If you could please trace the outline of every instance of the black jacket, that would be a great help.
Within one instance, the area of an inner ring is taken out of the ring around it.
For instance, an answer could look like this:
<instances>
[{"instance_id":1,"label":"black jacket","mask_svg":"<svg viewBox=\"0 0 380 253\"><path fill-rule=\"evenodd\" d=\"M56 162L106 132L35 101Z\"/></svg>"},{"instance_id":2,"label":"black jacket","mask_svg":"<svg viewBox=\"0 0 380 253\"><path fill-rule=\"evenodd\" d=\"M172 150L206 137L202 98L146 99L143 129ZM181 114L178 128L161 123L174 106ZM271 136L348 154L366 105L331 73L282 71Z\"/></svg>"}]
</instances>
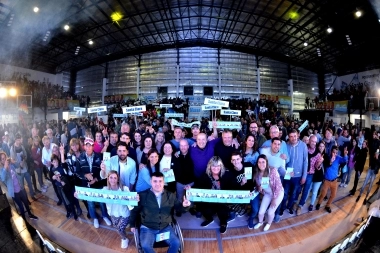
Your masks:
<instances>
[{"instance_id":1,"label":"black jacket","mask_svg":"<svg viewBox=\"0 0 380 253\"><path fill-rule=\"evenodd\" d=\"M193 161L190 156L189 152L185 155L184 155L180 153L178 158L174 156L172 156L172 162L173 166L172 166L174 173L176 181L182 184L186 185L191 183L195 181L194 169L194 165Z\"/></svg>"},{"instance_id":2,"label":"black jacket","mask_svg":"<svg viewBox=\"0 0 380 253\"><path fill-rule=\"evenodd\" d=\"M106 179L102 179L100 176L100 170L101 172L100 165L102 160L100 155L94 152L93 153L94 155L92 165L92 170L90 170L90 167L87 160L86 154L84 151L79 157L76 162L77 175L81 178L83 187L89 187L99 189L104 188L102 187L106 185ZM93 178L95 178L99 181L91 185L88 185L88 182L84 175L89 173L92 173Z\"/></svg>"},{"instance_id":3,"label":"black jacket","mask_svg":"<svg viewBox=\"0 0 380 253\"><path fill-rule=\"evenodd\" d=\"M236 185L236 180L232 174L228 171L225 171L224 175L219 179L220 183L220 189L223 190L234 190L234 189ZM205 189L212 189L212 182L209 176L205 173L195 182L194 188Z\"/></svg>"},{"instance_id":4,"label":"black jacket","mask_svg":"<svg viewBox=\"0 0 380 253\"><path fill-rule=\"evenodd\" d=\"M182 203L179 203L176 199L176 195L166 190L162 194L161 205L159 208L155 194L150 190L152 189L148 189L139 193L139 199L138 206L136 206L131 210L130 217L129 221L130 227L136 227L136 221L139 214L141 219L141 224L151 229L160 230L168 226L172 222L172 218L173 210L174 205L182 206ZM184 208L184 210L188 210L190 208Z\"/></svg>"}]
</instances>

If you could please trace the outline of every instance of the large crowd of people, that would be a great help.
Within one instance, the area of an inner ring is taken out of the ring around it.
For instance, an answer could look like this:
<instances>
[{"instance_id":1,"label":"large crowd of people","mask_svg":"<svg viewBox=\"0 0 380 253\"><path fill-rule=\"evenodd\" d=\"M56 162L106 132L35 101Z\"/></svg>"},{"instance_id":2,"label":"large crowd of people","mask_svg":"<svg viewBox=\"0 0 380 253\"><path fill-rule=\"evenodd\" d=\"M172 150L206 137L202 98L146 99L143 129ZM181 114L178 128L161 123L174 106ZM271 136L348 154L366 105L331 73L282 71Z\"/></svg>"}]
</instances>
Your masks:
<instances>
[{"instance_id":1,"label":"large crowd of people","mask_svg":"<svg viewBox=\"0 0 380 253\"><path fill-rule=\"evenodd\" d=\"M304 129L299 129L301 124L273 113L271 120L262 118L256 120L254 115L247 113L240 120L243 128L233 130L217 128L217 121L204 118L199 122L190 122L189 128L177 126L172 120L161 117L150 110L144 116L114 119L110 118L106 125L102 120L83 118L22 125L12 124L0 126L2 141L0 156L0 179L6 186L9 196L14 199L24 219L26 210L30 219L39 219L31 212L29 198L37 200L36 196L47 191L48 187L52 187L58 200L57 205L64 205L67 212L66 217L76 219L83 214L83 205L96 229L102 221L110 226L115 226L121 238L121 248L129 247L125 230L128 225L133 233L136 227L135 222L140 219L140 235L144 250L149 251L157 234L171 232L167 240L170 251L176 252L180 244L169 225L172 215L180 216L188 211L197 218L205 218L200 226L205 227L214 222L214 214L219 217L220 233L226 233L228 225L235 217L248 215L248 229L259 229L262 225L264 231L269 230L272 222L280 222L284 212L299 215L303 206L307 203L309 212L321 209L322 202L327 198L324 208L328 213L332 213L331 204L336 195L338 187L347 187L354 173L354 185L349 194L355 196L358 185L358 180L364 170L367 155L369 155L369 167L365 181L357 198L358 202L368 181L370 187L366 191L365 204L379 169L379 135L375 130L369 138L358 126L334 126L332 122L312 122ZM96 213L96 202L77 199L75 186L118 191L137 191L139 196L138 206L133 208L119 204L99 203L101 215ZM232 204L209 202L191 203L185 195L190 188L212 190L248 190L252 197L250 204ZM172 169L175 181L166 182L165 177ZM248 168L253 169L251 178L245 174ZM107 162L103 161L106 153L110 158Z\"/></svg>"}]
</instances>

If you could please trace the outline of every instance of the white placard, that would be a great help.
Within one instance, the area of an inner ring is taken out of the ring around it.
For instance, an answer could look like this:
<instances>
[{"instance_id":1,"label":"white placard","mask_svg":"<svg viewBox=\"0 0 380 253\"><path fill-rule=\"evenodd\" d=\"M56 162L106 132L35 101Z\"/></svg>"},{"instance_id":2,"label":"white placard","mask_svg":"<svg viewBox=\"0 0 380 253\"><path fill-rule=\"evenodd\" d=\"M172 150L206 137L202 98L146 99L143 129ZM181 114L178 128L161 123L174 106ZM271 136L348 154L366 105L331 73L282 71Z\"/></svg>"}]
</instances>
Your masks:
<instances>
[{"instance_id":1,"label":"white placard","mask_svg":"<svg viewBox=\"0 0 380 253\"><path fill-rule=\"evenodd\" d=\"M213 105L218 105L224 107L229 107L229 102L227 101L218 100L206 98L205 97L204 104Z\"/></svg>"},{"instance_id":2,"label":"white placard","mask_svg":"<svg viewBox=\"0 0 380 253\"><path fill-rule=\"evenodd\" d=\"M160 108L172 108L172 104L160 104Z\"/></svg>"},{"instance_id":3,"label":"white placard","mask_svg":"<svg viewBox=\"0 0 380 253\"><path fill-rule=\"evenodd\" d=\"M177 120L173 119L172 118L171 123L172 125L177 126L190 128L193 126L191 125L198 124L199 126L201 125L200 121L196 121L191 123L178 122Z\"/></svg>"},{"instance_id":4,"label":"white placard","mask_svg":"<svg viewBox=\"0 0 380 253\"><path fill-rule=\"evenodd\" d=\"M202 111L209 110L217 110L222 109L222 107L217 105L202 105Z\"/></svg>"},{"instance_id":5,"label":"white placard","mask_svg":"<svg viewBox=\"0 0 380 253\"><path fill-rule=\"evenodd\" d=\"M302 125L298 128L299 132L302 132L304 129L308 124L309 123L307 119Z\"/></svg>"},{"instance_id":6,"label":"white placard","mask_svg":"<svg viewBox=\"0 0 380 253\"><path fill-rule=\"evenodd\" d=\"M113 114L113 117L116 118L123 118L129 116L126 114L115 114L117 113Z\"/></svg>"},{"instance_id":7,"label":"white placard","mask_svg":"<svg viewBox=\"0 0 380 253\"><path fill-rule=\"evenodd\" d=\"M88 113L95 113L107 111L107 107L105 106L99 106L101 107L96 107L88 108Z\"/></svg>"},{"instance_id":8,"label":"white placard","mask_svg":"<svg viewBox=\"0 0 380 253\"><path fill-rule=\"evenodd\" d=\"M241 129L241 122L237 122L221 121L216 121L217 125L217 128L235 129ZM212 127L212 123L213 122L209 123L209 127L210 129L214 128Z\"/></svg>"},{"instance_id":9,"label":"white placard","mask_svg":"<svg viewBox=\"0 0 380 253\"><path fill-rule=\"evenodd\" d=\"M86 110L86 108L78 107L73 107L73 111L78 111L85 112Z\"/></svg>"},{"instance_id":10,"label":"white placard","mask_svg":"<svg viewBox=\"0 0 380 253\"><path fill-rule=\"evenodd\" d=\"M241 110L236 110L222 109L221 111L221 115L228 115L237 116L241 116Z\"/></svg>"},{"instance_id":11,"label":"white placard","mask_svg":"<svg viewBox=\"0 0 380 253\"><path fill-rule=\"evenodd\" d=\"M173 118L183 118L184 116L184 114L182 113L165 113L165 117L168 118L172 117Z\"/></svg>"},{"instance_id":12,"label":"white placard","mask_svg":"<svg viewBox=\"0 0 380 253\"><path fill-rule=\"evenodd\" d=\"M126 107L122 107L123 111L123 115L124 114L130 113L129 114L138 112L142 112L146 111L146 106L144 105L140 105L142 106Z\"/></svg>"},{"instance_id":13,"label":"white placard","mask_svg":"<svg viewBox=\"0 0 380 253\"><path fill-rule=\"evenodd\" d=\"M291 176L292 178L291 173L295 170L291 167L289 167L286 169L286 173L284 177L285 180L290 180Z\"/></svg>"}]
</instances>

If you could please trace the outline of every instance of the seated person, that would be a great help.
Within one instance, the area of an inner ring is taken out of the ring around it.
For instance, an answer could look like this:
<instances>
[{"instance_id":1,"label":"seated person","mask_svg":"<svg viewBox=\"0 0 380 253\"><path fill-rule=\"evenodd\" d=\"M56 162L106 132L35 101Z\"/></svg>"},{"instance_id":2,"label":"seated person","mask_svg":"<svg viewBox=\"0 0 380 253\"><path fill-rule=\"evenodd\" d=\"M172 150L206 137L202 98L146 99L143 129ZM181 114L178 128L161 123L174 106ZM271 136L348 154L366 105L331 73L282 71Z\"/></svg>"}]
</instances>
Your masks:
<instances>
[{"instance_id":1,"label":"seated person","mask_svg":"<svg viewBox=\"0 0 380 253\"><path fill-rule=\"evenodd\" d=\"M167 232L169 232L169 239L165 240L169 247L168 252L178 252L180 246L180 242L173 229L170 224L172 221L172 210L177 204L176 195L164 189L164 175L160 172L153 172L151 178L151 188L145 190L139 193L139 201L138 206L136 206L131 210L129 223L131 228L131 232L136 233L135 226L137 215L140 215L141 220L140 235L140 241L144 252L153 252L153 246L157 235ZM185 196L182 205L187 210L191 203Z\"/></svg>"}]
</instances>

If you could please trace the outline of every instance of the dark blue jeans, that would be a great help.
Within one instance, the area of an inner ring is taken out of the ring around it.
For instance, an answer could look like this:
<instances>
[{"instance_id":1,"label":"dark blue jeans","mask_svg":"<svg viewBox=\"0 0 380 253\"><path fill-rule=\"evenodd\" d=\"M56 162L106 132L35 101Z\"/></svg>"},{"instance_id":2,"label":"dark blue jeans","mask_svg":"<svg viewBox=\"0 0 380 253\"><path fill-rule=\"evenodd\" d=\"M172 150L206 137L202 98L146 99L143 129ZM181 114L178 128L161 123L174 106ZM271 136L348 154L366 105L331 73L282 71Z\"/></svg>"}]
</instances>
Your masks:
<instances>
[{"instance_id":1,"label":"dark blue jeans","mask_svg":"<svg viewBox=\"0 0 380 253\"><path fill-rule=\"evenodd\" d=\"M306 180L303 186L303 188L301 198L299 204L299 206L303 206L304 205L309 194L312 183L313 178L313 174L307 174Z\"/></svg>"},{"instance_id":2,"label":"dark blue jeans","mask_svg":"<svg viewBox=\"0 0 380 253\"><path fill-rule=\"evenodd\" d=\"M166 242L169 246L167 253L177 253L180 247L180 242L173 229L169 224L168 226L163 229L159 230L151 229L144 226L141 226L140 231L140 243L145 253L155 253L154 248L153 250L153 245L156 239L156 235L162 233L169 231L170 233L170 237Z\"/></svg>"},{"instance_id":3,"label":"dark blue jeans","mask_svg":"<svg viewBox=\"0 0 380 253\"><path fill-rule=\"evenodd\" d=\"M96 219L97 219L95 207L95 202L91 201L87 201L88 205L88 210L90 214L91 218ZM106 207L105 203L100 203L99 201L100 209L101 207L102 217L106 217L108 218L107 210Z\"/></svg>"},{"instance_id":4,"label":"dark blue jeans","mask_svg":"<svg viewBox=\"0 0 380 253\"><path fill-rule=\"evenodd\" d=\"M22 189L20 192L16 193L14 193L14 195L13 199L17 205L18 205L21 216L24 216L25 210L29 213L27 214L31 214L31 211L29 207L29 204L27 196L25 189ZM24 210L24 205L25 207L25 209Z\"/></svg>"},{"instance_id":5,"label":"dark blue jeans","mask_svg":"<svg viewBox=\"0 0 380 253\"><path fill-rule=\"evenodd\" d=\"M282 202L281 205L281 210L289 209L293 208L293 205L296 200L298 195L297 194L298 191L301 186L300 182L302 177L293 177L288 180L283 180L284 193L284 197Z\"/></svg>"},{"instance_id":6,"label":"dark blue jeans","mask_svg":"<svg viewBox=\"0 0 380 253\"><path fill-rule=\"evenodd\" d=\"M257 195L254 199L250 201L251 209L251 213L249 219L252 219L253 220L258 214L260 207L260 195L261 194Z\"/></svg>"}]
</instances>

